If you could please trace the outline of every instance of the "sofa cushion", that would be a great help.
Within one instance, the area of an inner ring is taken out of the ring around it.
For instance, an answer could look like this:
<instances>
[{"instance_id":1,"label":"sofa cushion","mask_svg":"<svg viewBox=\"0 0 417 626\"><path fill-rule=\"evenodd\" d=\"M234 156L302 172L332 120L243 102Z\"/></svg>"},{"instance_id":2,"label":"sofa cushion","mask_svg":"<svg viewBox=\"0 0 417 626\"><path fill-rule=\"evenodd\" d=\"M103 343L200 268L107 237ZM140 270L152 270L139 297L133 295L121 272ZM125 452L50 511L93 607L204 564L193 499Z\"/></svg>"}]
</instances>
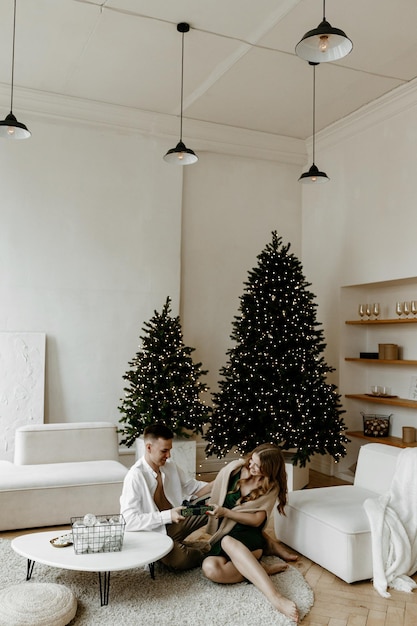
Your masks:
<instances>
[{"instance_id":1,"label":"sofa cushion","mask_svg":"<svg viewBox=\"0 0 417 626\"><path fill-rule=\"evenodd\" d=\"M15 464L24 464L28 465L80 461L90 461L111 459L117 461L119 457L117 429L115 425L107 422L79 422L75 423L33 424L20 427L16 430L14 460Z\"/></svg>"},{"instance_id":2,"label":"sofa cushion","mask_svg":"<svg viewBox=\"0 0 417 626\"><path fill-rule=\"evenodd\" d=\"M352 534L369 532L369 522L362 503L369 498L375 498L376 494L372 491L351 485L343 485L335 489L331 487L320 488L320 498L318 499L315 490L309 490L290 493L288 497L287 514L290 507L300 514L319 520L323 524L329 527L334 528L344 533Z\"/></svg>"},{"instance_id":3,"label":"sofa cushion","mask_svg":"<svg viewBox=\"0 0 417 626\"><path fill-rule=\"evenodd\" d=\"M127 472L127 468L117 461L89 461L69 463L44 464L32 465L16 465L6 462L0 464L1 479L0 484L0 492L23 489L27 490L39 488L45 489L52 487L60 487L112 483L122 483Z\"/></svg>"}]
</instances>

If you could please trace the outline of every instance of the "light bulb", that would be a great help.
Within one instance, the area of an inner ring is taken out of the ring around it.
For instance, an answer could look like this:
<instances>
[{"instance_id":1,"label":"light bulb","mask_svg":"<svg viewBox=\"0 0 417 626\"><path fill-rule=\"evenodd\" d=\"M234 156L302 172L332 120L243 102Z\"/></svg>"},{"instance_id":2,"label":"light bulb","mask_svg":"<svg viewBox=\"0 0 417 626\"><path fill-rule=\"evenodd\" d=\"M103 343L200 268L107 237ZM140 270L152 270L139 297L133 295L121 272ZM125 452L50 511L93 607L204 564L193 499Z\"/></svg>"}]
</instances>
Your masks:
<instances>
[{"instance_id":1,"label":"light bulb","mask_svg":"<svg viewBox=\"0 0 417 626\"><path fill-rule=\"evenodd\" d=\"M319 39L319 48L322 53L323 53L327 52L328 46L328 39L329 39L328 35L321 35Z\"/></svg>"},{"instance_id":2,"label":"light bulb","mask_svg":"<svg viewBox=\"0 0 417 626\"><path fill-rule=\"evenodd\" d=\"M9 136L14 135L15 131L14 127L10 126L7 128L7 132Z\"/></svg>"}]
</instances>

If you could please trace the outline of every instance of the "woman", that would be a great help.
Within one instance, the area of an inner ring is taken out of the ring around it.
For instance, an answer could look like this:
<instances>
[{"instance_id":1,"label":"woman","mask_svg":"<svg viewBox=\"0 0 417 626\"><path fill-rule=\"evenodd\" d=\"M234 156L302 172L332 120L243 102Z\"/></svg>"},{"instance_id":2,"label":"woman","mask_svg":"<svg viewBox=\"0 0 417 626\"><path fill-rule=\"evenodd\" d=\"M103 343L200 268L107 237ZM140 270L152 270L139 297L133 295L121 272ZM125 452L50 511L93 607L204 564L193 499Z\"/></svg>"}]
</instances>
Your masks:
<instances>
[{"instance_id":1,"label":"woman","mask_svg":"<svg viewBox=\"0 0 417 626\"><path fill-rule=\"evenodd\" d=\"M268 599L276 609L298 624L298 611L295 603L280 594L270 580L270 575L283 571L288 565L280 563L269 568L262 566L259 560L263 554L275 554L289 560L297 558L284 550L279 543L269 540L262 531L278 499L277 510L283 515L287 497L287 482L284 459L281 450L273 444L261 444L246 459L233 461L221 470L213 483L210 502L214 508L209 513L207 532L212 535L210 540L211 548L204 558L202 566L204 575L213 582L222 583L238 583L246 579L253 583Z\"/></svg>"}]
</instances>

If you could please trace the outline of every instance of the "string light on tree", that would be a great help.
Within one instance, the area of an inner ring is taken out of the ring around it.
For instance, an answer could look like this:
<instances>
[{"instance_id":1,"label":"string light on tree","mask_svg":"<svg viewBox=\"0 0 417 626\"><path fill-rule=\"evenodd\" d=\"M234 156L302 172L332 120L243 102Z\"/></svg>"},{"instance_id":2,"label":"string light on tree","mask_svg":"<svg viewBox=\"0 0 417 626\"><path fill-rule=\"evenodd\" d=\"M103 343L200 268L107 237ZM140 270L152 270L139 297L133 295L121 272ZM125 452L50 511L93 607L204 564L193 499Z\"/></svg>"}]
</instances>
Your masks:
<instances>
[{"instance_id":1,"label":"string light on tree","mask_svg":"<svg viewBox=\"0 0 417 626\"><path fill-rule=\"evenodd\" d=\"M225 456L234 447L241 453L246 453L261 443L270 442L278 444L285 450L297 448L293 458L294 463L304 466L313 454L329 454L338 462L346 453L345 444L349 441L344 434L346 427L343 421L339 394L334 386L327 381L327 374L334 370L325 363L323 356L325 345L323 334L316 319L315 296L307 289L310 285L305 279L300 261L289 251L290 245L282 245L282 239L273 231L272 240L258 256L258 265L250 271L240 300L239 313L233 320L231 338L235 344L228 352L228 362L220 371L219 392L213 395L213 413L208 431L205 436L207 455Z\"/></svg>"},{"instance_id":2,"label":"string light on tree","mask_svg":"<svg viewBox=\"0 0 417 626\"><path fill-rule=\"evenodd\" d=\"M186 437L191 433L202 434L204 426L208 420L212 409L207 406L204 396L209 388L199 379L208 372L201 369L202 363L194 363L191 354L195 349L184 345L180 317L171 317L170 300L169 296L160 314L154 310L154 315L149 322L145 322L139 351L128 365L132 368L122 378L129 383L124 390L125 396L119 409L122 414L119 422L125 425L121 430L123 437L121 443L130 447L143 432L146 426L158 422L165 423L176 435Z\"/></svg>"}]
</instances>

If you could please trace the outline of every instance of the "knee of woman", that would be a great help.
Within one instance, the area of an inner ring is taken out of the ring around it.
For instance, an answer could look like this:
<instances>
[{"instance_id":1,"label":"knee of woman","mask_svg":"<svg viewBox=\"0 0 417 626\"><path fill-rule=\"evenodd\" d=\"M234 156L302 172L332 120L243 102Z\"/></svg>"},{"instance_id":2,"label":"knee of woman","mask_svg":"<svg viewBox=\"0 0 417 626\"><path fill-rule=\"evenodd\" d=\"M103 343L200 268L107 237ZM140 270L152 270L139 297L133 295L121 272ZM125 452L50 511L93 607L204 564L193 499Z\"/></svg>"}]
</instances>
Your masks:
<instances>
[{"instance_id":1,"label":"knee of woman","mask_svg":"<svg viewBox=\"0 0 417 626\"><path fill-rule=\"evenodd\" d=\"M218 569L215 562L214 558L210 557L207 557L202 563L202 571L205 577L209 579L210 580L216 580L216 573Z\"/></svg>"}]
</instances>

